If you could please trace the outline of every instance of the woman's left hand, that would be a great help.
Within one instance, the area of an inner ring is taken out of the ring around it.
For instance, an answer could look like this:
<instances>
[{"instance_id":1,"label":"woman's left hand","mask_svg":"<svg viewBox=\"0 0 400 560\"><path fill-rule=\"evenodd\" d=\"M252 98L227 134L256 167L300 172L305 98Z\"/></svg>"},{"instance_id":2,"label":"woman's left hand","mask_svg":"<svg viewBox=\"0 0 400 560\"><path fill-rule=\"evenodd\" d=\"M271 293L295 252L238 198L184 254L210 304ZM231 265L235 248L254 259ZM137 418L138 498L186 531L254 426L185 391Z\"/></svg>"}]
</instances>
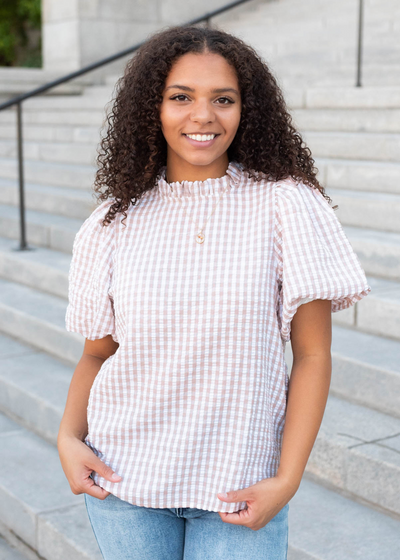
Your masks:
<instances>
[{"instance_id":1,"label":"woman's left hand","mask_svg":"<svg viewBox=\"0 0 400 560\"><path fill-rule=\"evenodd\" d=\"M247 488L228 492L226 497L219 493L217 496L220 500L228 503L233 502L247 501L247 509L232 513L218 512L222 520L227 523L246 526L256 531L263 527L287 504L297 491L298 486L291 484L285 479L278 476L264 479L253 485Z\"/></svg>"}]
</instances>

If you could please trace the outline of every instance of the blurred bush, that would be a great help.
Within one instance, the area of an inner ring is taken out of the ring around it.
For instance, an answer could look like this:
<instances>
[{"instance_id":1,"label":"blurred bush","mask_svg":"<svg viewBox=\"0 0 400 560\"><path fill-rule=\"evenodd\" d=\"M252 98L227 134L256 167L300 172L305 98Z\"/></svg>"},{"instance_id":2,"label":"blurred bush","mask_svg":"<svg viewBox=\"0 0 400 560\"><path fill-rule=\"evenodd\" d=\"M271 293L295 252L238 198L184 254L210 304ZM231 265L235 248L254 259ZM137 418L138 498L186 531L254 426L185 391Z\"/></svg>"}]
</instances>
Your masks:
<instances>
[{"instance_id":1,"label":"blurred bush","mask_svg":"<svg viewBox=\"0 0 400 560\"><path fill-rule=\"evenodd\" d=\"M41 44L41 0L0 0L0 66L42 67Z\"/></svg>"}]
</instances>

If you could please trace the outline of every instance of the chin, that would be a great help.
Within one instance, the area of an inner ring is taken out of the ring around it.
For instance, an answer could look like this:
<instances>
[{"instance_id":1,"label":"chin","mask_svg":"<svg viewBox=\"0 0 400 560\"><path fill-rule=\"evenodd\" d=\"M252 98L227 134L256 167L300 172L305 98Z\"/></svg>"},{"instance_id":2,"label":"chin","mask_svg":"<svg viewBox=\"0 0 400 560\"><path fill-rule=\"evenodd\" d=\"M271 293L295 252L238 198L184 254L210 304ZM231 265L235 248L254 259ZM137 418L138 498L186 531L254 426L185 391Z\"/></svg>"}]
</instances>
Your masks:
<instances>
[{"instance_id":1,"label":"chin","mask_svg":"<svg viewBox=\"0 0 400 560\"><path fill-rule=\"evenodd\" d=\"M196 165L203 166L210 165L220 158L222 154L217 155L214 157L210 155L202 154L198 154L197 158L192 156L193 157L181 158L183 159L187 162L192 165Z\"/></svg>"}]
</instances>

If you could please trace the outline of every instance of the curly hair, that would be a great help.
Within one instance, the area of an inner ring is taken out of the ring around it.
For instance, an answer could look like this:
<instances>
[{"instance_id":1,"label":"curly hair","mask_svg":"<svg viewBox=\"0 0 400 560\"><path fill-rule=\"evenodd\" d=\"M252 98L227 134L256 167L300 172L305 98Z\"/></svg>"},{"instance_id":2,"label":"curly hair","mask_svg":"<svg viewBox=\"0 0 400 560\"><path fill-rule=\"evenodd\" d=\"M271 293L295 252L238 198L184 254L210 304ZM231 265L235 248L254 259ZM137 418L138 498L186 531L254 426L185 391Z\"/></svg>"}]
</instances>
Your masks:
<instances>
[{"instance_id":1,"label":"curly hair","mask_svg":"<svg viewBox=\"0 0 400 560\"><path fill-rule=\"evenodd\" d=\"M218 29L189 26L174 26L158 32L145 42L127 64L124 74L117 82L114 104L104 123L108 125L107 133L101 140L97 158L98 167L93 188L101 202L113 198L102 224L108 226L119 212L125 217L130 204L135 205L144 193L154 188L161 175L161 168L167 164L167 144L161 129L160 109L167 76L177 59L188 53L213 53L221 55L235 69L238 80L242 105L240 122L234 139L228 149L228 159L242 164L245 172L258 181L267 176L270 180L277 181L291 177L321 191L328 202L332 202L316 178L318 171L309 149L294 126L278 83L261 57L249 46L237 37Z\"/></svg>"}]
</instances>

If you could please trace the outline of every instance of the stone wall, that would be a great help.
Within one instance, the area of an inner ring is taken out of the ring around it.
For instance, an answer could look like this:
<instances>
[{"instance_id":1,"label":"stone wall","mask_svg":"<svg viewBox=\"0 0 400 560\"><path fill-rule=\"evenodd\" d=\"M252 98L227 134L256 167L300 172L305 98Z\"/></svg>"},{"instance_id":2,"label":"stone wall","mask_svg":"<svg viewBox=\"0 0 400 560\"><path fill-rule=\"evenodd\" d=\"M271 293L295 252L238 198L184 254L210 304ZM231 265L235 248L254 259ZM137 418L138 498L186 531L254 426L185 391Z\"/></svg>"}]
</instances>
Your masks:
<instances>
[{"instance_id":1,"label":"stone wall","mask_svg":"<svg viewBox=\"0 0 400 560\"><path fill-rule=\"evenodd\" d=\"M43 22L43 65L46 70L64 73L78 69L99 59L105 57L144 40L156 30L165 26L183 23L214 9L228 4L230 0L186 0L182 2L175 0L43 0L42 14ZM128 57L107 67L107 74L112 70L119 71L126 63ZM97 71L91 74L99 79L104 71Z\"/></svg>"}]
</instances>

